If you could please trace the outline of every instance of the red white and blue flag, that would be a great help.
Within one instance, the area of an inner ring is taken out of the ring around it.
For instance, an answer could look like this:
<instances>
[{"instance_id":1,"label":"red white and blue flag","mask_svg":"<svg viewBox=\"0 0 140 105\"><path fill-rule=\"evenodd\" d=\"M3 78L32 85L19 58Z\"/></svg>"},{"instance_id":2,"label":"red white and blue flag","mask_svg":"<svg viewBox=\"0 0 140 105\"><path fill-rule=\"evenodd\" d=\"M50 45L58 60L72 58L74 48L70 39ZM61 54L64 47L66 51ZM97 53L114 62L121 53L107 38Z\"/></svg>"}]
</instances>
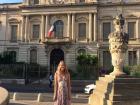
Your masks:
<instances>
[{"instance_id":1,"label":"red white and blue flag","mask_svg":"<svg viewBox=\"0 0 140 105\"><path fill-rule=\"evenodd\" d=\"M48 37L51 37L53 33L55 28L54 23L50 28L48 32Z\"/></svg>"}]
</instances>

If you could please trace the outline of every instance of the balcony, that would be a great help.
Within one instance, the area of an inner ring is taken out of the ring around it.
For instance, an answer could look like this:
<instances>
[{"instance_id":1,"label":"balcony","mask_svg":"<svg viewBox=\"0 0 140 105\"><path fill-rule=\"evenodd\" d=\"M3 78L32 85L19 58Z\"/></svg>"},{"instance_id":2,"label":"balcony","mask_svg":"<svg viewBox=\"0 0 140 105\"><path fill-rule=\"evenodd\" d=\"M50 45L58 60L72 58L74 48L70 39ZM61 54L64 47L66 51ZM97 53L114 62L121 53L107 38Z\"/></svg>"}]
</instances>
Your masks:
<instances>
[{"instance_id":1,"label":"balcony","mask_svg":"<svg viewBox=\"0 0 140 105\"><path fill-rule=\"evenodd\" d=\"M69 37L47 37L44 42L46 44L61 44L70 43L71 42L71 38Z\"/></svg>"}]
</instances>

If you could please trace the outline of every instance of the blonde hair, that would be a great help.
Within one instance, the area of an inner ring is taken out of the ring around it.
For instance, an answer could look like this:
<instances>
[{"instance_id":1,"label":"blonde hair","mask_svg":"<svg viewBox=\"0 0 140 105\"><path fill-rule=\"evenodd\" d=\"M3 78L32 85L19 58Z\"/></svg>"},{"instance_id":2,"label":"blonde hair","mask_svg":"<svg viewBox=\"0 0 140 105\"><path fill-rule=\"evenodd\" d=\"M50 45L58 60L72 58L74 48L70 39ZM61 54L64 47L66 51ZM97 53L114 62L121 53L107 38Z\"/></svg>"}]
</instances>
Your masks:
<instances>
[{"instance_id":1,"label":"blonde hair","mask_svg":"<svg viewBox=\"0 0 140 105\"><path fill-rule=\"evenodd\" d=\"M56 72L60 74L62 73L60 72L61 66L59 65L63 65L65 70L64 71L65 76L67 74L69 74L68 70L66 66L66 65L63 60L61 60L58 65Z\"/></svg>"}]
</instances>

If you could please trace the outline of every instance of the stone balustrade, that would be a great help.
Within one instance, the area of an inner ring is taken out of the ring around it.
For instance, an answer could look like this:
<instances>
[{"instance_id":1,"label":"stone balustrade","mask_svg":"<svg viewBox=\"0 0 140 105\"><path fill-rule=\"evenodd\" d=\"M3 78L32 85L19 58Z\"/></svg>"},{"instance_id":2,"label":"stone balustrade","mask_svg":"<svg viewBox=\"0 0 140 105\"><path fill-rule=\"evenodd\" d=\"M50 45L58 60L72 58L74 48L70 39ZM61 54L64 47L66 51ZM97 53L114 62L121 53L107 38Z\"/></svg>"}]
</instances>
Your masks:
<instances>
[{"instance_id":1,"label":"stone balustrade","mask_svg":"<svg viewBox=\"0 0 140 105\"><path fill-rule=\"evenodd\" d=\"M1 87L0 88L0 105L8 105L9 101L9 94L7 90Z\"/></svg>"}]
</instances>

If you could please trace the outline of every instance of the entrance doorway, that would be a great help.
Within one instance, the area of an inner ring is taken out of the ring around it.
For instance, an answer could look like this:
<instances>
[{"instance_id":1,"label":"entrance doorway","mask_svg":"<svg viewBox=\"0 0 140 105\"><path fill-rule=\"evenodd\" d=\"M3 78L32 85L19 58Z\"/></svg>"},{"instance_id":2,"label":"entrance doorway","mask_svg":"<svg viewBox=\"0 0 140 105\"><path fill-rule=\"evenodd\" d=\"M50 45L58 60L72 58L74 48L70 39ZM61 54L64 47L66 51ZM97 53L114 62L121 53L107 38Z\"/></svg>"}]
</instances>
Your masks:
<instances>
[{"instance_id":1,"label":"entrance doorway","mask_svg":"<svg viewBox=\"0 0 140 105\"><path fill-rule=\"evenodd\" d=\"M61 60L64 60L64 52L60 49L53 49L50 55L50 71L51 73L52 71L53 75L56 70L58 65Z\"/></svg>"}]
</instances>

